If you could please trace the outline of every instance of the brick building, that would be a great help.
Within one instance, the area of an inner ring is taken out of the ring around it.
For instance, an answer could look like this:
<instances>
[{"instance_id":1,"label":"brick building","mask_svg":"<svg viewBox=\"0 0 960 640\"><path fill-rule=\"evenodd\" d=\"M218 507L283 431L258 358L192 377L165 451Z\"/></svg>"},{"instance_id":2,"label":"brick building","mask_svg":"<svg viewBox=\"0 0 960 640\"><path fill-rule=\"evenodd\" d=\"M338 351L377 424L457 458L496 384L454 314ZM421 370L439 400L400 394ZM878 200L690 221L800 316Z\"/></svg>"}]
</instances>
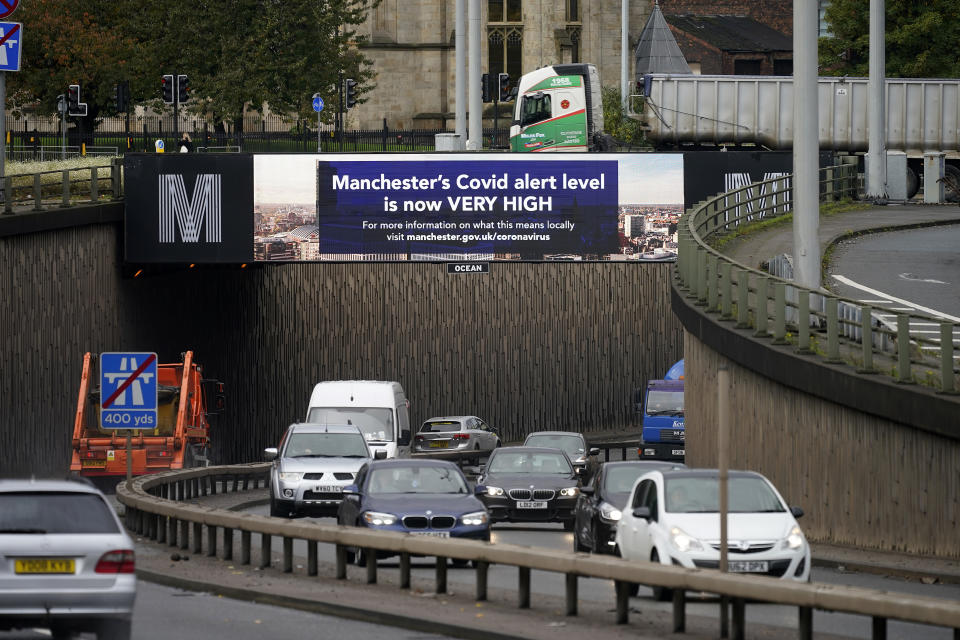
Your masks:
<instances>
[{"instance_id":1,"label":"brick building","mask_svg":"<svg viewBox=\"0 0 960 640\"><path fill-rule=\"evenodd\" d=\"M456 0L381 0L358 31L367 38L362 51L372 60L376 87L365 96L367 102L349 111L346 128L380 128L384 121L393 129L453 127L455 106L454 41ZM563 62L589 62L597 65L603 86L620 86L621 0L481 0L481 73L509 73L512 79L540 67ZM713 16L718 15L742 15L790 37L793 0L664 0L659 4L669 23L671 15ZM633 65L633 49L652 9L654 0L631 0L630 5L630 59ZM706 39L703 43L688 37L690 55L697 57L702 70L713 67L707 56L735 59L739 57ZM689 52L677 37L685 56Z\"/></svg>"}]
</instances>

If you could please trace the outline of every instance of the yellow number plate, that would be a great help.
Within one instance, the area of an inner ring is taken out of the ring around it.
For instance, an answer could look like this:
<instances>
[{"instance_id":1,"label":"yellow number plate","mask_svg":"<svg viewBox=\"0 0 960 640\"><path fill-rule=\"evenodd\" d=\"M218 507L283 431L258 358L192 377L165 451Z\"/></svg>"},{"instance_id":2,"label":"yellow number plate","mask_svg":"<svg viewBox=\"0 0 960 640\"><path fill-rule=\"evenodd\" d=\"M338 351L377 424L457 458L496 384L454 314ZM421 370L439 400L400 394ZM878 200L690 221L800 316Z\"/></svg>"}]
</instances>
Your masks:
<instances>
[{"instance_id":1,"label":"yellow number plate","mask_svg":"<svg viewBox=\"0 0 960 640\"><path fill-rule=\"evenodd\" d=\"M448 441L431 441L429 444L430 447L435 448L448 448Z\"/></svg>"},{"instance_id":2,"label":"yellow number plate","mask_svg":"<svg viewBox=\"0 0 960 640\"><path fill-rule=\"evenodd\" d=\"M19 559L15 559L15 574L71 574L75 573L75 563L74 559L49 558L23 558Z\"/></svg>"},{"instance_id":3,"label":"yellow number plate","mask_svg":"<svg viewBox=\"0 0 960 640\"><path fill-rule=\"evenodd\" d=\"M105 468L107 464L107 460L82 460L81 462L82 468Z\"/></svg>"}]
</instances>

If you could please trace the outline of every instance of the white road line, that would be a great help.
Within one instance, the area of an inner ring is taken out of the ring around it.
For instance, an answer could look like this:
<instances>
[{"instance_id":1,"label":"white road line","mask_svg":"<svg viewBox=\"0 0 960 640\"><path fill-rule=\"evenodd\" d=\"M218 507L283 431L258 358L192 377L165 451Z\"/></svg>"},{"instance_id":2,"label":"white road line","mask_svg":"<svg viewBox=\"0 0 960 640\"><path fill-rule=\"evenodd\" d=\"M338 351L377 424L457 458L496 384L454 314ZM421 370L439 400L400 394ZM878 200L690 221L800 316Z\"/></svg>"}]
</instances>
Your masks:
<instances>
[{"instance_id":1,"label":"white road line","mask_svg":"<svg viewBox=\"0 0 960 640\"><path fill-rule=\"evenodd\" d=\"M859 302L868 304L875 303L884 304L888 304L892 302L891 300L887 299L878 299L874 300L870 299L860 299Z\"/></svg>"},{"instance_id":2,"label":"white road line","mask_svg":"<svg viewBox=\"0 0 960 640\"><path fill-rule=\"evenodd\" d=\"M949 320L960 323L960 318L943 313L933 309L912 303L910 301L897 298L892 296L888 296L891 301L906 305L910 305L911 310L916 310ZM875 296L885 296L885 293L855 282L841 275L834 275L833 278L838 281L849 286L857 288Z\"/></svg>"}]
</instances>

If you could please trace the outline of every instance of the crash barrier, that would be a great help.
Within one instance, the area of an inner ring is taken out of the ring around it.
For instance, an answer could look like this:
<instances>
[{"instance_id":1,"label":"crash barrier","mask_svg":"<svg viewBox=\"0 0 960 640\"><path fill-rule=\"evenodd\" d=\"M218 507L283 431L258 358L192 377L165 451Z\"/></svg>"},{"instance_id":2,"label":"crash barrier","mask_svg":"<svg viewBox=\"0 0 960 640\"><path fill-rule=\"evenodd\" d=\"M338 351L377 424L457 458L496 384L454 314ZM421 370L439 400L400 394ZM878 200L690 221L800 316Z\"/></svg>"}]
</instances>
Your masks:
<instances>
[{"instance_id":1,"label":"crash barrier","mask_svg":"<svg viewBox=\"0 0 960 640\"><path fill-rule=\"evenodd\" d=\"M377 582L377 550L399 554L400 589L411 588L411 556L436 557L435 591L439 594L447 592L447 559L475 562L477 601L487 600L487 577L490 564L515 566L518 570L518 607L530 608L531 569L566 574L566 615L577 615L579 577L614 580L617 624L627 624L630 591L633 584L673 589L673 632L685 631L686 590L718 594L722 603L721 624L725 624L728 605L731 638L744 638L746 603L771 603L798 607L798 638L813 638L813 610L841 612L872 617L873 639L885 638L888 619L953 628L955 638L960 637L960 602L862 588L794 582L772 578L656 564L639 564L618 558L479 541L425 537L386 531L297 521L184 504L182 500L190 500L218 492L267 486L270 464L259 464L208 467L143 476L117 485L117 498L126 507L125 520L129 530L156 541L202 554L206 537L206 555L233 561L233 532L240 532L240 564L251 564L252 533L260 536L259 567L270 567L272 535L282 537L282 572L293 572L293 540L304 540L307 545L307 575L318 575L318 543L336 544L336 578L346 580L348 549L361 550L366 558L366 581Z\"/></svg>"},{"instance_id":2,"label":"crash barrier","mask_svg":"<svg viewBox=\"0 0 960 640\"><path fill-rule=\"evenodd\" d=\"M33 211L42 211L54 208L75 206L88 203L98 203L102 198L117 199L122 198L122 158L113 158L99 166L89 166L19 175L7 175L3 177L3 214L13 214L15 206L30 206Z\"/></svg>"},{"instance_id":3,"label":"crash barrier","mask_svg":"<svg viewBox=\"0 0 960 640\"><path fill-rule=\"evenodd\" d=\"M681 218L678 229L679 247L677 269L679 289L710 313L719 313L720 319L735 322L737 328L754 329L757 336L772 338L774 344L794 344L800 353L818 355L827 363L846 362L857 367L858 372L884 374L901 383L923 382L943 393L958 392L954 369L954 342L960 339L955 323L941 317L894 308L877 307L834 295L822 289L810 289L734 261L712 246L744 224L772 219L792 213L793 189L790 177L778 177L724 193L693 206ZM856 197L857 165L841 165L820 169L820 201L832 201ZM874 364L874 354L884 354L894 361L889 367ZM860 346L841 351L841 339Z\"/></svg>"}]
</instances>

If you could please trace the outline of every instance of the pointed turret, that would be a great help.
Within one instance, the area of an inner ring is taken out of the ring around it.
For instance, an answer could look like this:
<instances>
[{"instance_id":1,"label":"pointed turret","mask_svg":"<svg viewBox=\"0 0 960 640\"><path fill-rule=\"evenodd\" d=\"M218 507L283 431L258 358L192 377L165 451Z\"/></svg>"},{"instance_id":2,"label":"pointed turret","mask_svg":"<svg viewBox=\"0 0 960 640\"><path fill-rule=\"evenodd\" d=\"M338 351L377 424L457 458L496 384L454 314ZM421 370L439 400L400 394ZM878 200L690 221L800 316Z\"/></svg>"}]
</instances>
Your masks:
<instances>
[{"instance_id":1,"label":"pointed turret","mask_svg":"<svg viewBox=\"0 0 960 640\"><path fill-rule=\"evenodd\" d=\"M690 74L692 73L659 7L659 3L655 2L651 13L644 27L635 51L635 62L636 77L639 82L645 73L653 73Z\"/></svg>"}]
</instances>

